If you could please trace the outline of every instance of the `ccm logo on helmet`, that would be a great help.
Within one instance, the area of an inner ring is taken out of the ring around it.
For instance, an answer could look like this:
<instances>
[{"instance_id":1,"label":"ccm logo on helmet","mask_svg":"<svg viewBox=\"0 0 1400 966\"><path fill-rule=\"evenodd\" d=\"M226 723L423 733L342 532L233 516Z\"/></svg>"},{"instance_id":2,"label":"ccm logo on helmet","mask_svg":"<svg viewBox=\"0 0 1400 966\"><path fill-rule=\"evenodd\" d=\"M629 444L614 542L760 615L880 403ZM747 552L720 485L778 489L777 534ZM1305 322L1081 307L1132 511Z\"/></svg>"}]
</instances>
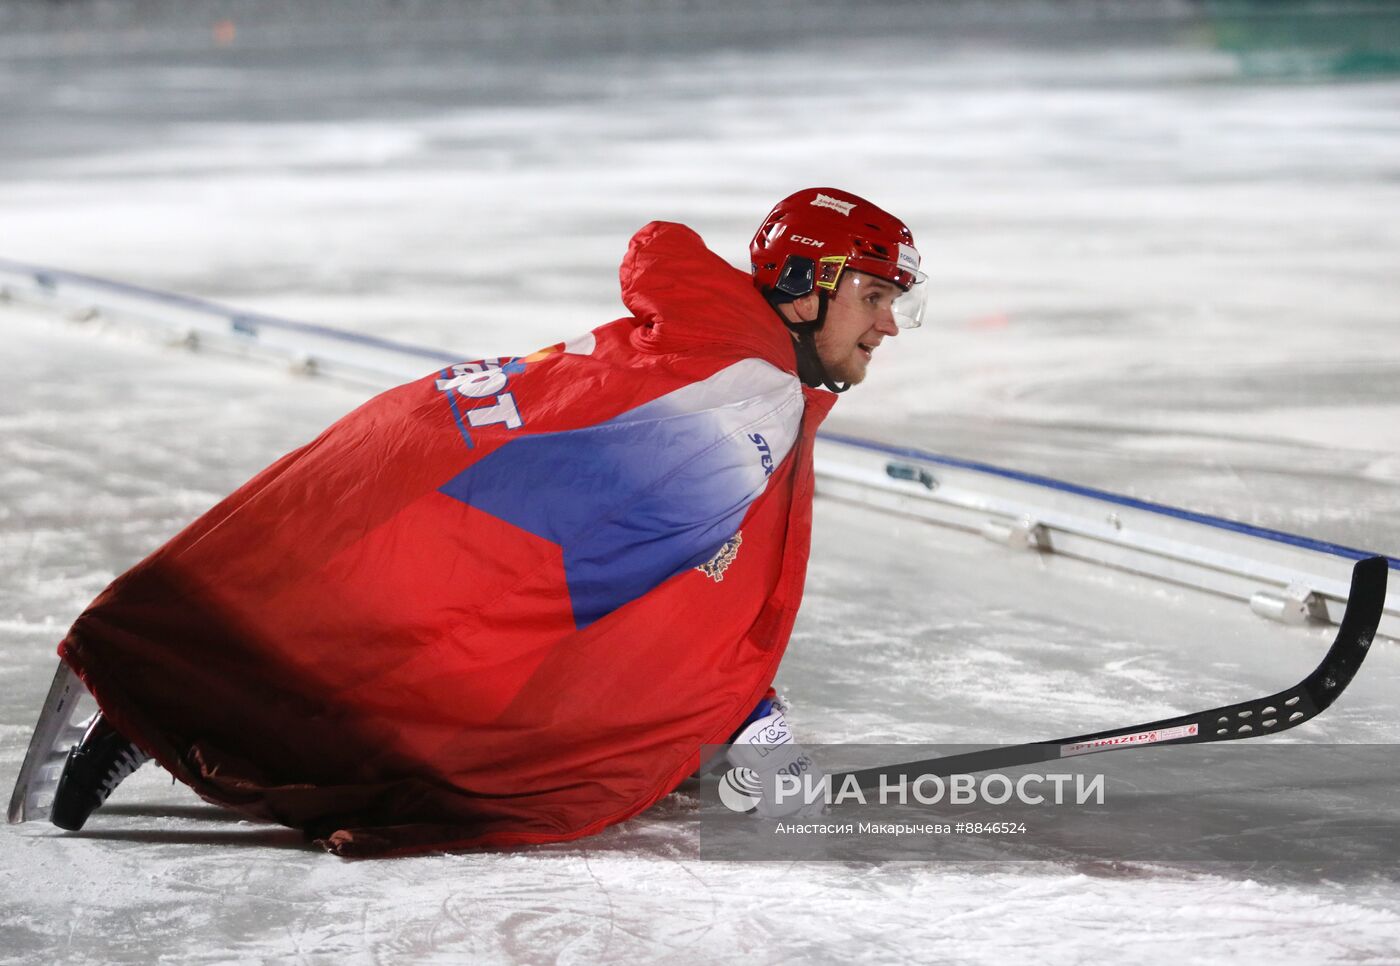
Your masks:
<instances>
[{"instance_id":1,"label":"ccm logo on helmet","mask_svg":"<svg viewBox=\"0 0 1400 966\"><path fill-rule=\"evenodd\" d=\"M812 246L818 248L824 247L824 243L818 240L796 234L790 235L790 240L806 245Z\"/></svg>"}]
</instances>

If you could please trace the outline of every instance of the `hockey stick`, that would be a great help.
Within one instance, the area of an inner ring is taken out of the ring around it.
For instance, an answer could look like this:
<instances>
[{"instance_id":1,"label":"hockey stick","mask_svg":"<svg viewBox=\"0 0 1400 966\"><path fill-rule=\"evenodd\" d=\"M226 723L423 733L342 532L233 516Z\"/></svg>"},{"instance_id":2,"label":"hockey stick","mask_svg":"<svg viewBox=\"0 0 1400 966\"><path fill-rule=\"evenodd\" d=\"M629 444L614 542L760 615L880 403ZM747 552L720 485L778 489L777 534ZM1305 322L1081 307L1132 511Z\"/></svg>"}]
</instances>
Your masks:
<instances>
[{"instance_id":1,"label":"hockey stick","mask_svg":"<svg viewBox=\"0 0 1400 966\"><path fill-rule=\"evenodd\" d=\"M852 775L862 789L873 789L882 778L899 780L924 775L945 776L1011 767L1149 744L1181 744L1242 739L1281 732L1305 723L1329 707L1350 683L1364 659L1382 614L1386 596L1388 561L1383 557L1370 557L1354 564L1347 604L1336 639L1316 669L1295 686L1266 697L1148 723L1044 742L1023 744L853 771L832 776L834 787L843 787Z\"/></svg>"}]
</instances>

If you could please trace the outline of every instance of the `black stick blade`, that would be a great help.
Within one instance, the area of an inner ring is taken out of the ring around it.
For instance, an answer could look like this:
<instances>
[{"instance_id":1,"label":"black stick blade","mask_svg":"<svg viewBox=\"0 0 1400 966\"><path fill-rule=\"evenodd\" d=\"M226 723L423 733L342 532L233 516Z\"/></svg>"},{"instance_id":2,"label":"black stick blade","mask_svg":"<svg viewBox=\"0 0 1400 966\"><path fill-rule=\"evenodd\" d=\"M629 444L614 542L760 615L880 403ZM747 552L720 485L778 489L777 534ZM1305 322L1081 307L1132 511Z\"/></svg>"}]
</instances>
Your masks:
<instances>
[{"instance_id":1,"label":"black stick blade","mask_svg":"<svg viewBox=\"0 0 1400 966\"><path fill-rule=\"evenodd\" d=\"M1351 682L1367 653L1381 619L1386 598L1389 566L1386 557L1371 557L1357 562L1353 570L1347 605L1337 637L1322 663L1301 685L1311 699L1318 713L1326 709Z\"/></svg>"},{"instance_id":2,"label":"black stick blade","mask_svg":"<svg viewBox=\"0 0 1400 966\"><path fill-rule=\"evenodd\" d=\"M1389 562L1383 557L1370 557L1354 564L1347 605L1337 636L1318 666L1303 680L1288 689L1260 698L1125 729L1058 740L1063 757L1143 744L1180 744L1249 738L1284 731L1304 723L1328 708L1351 682L1365 657L1384 611Z\"/></svg>"},{"instance_id":3,"label":"black stick blade","mask_svg":"<svg viewBox=\"0 0 1400 966\"><path fill-rule=\"evenodd\" d=\"M866 789L885 776L896 778L919 774L949 775L1036 763L1055 759L1148 745L1181 744L1249 738L1284 731L1310 720L1331 705L1350 683L1363 662L1378 627L1385 604L1389 563L1385 557L1369 557L1354 564L1347 606L1336 638L1315 670L1296 685L1275 694L1214 709L1136 725L1050 741L989 749L850 772ZM839 783L847 774L836 774L833 779Z\"/></svg>"}]
</instances>

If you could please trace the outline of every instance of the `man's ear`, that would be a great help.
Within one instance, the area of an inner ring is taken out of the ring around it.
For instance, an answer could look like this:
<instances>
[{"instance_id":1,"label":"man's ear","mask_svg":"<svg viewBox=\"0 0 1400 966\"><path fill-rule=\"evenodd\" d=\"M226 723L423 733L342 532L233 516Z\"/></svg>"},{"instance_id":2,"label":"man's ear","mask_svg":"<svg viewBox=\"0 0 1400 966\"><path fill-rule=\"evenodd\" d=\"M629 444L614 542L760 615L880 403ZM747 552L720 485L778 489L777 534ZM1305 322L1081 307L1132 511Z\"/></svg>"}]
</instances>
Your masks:
<instances>
[{"instance_id":1,"label":"man's ear","mask_svg":"<svg viewBox=\"0 0 1400 966\"><path fill-rule=\"evenodd\" d=\"M793 321L798 322L815 322L820 310L819 295L814 291L806 295L795 299L790 304L797 314Z\"/></svg>"}]
</instances>

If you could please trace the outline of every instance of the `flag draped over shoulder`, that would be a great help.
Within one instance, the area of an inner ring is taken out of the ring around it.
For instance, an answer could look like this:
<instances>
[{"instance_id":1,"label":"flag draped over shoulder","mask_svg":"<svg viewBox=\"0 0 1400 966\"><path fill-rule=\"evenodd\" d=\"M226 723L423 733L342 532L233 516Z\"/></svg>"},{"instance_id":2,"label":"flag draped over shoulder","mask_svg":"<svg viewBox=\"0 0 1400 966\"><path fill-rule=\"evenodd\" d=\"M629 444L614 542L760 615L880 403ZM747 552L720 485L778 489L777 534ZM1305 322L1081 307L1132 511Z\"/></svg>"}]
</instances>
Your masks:
<instances>
[{"instance_id":1,"label":"flag draped over shoulder","mask_svg":"<svg viewBox=\"0 0 1400 966\"><path fill-rule=\"evenodd\" d=\"M531 356L462 363L379 395L263 471L109 586L78 619L60 647L115 725L203 797L304 830L332 851L351 856L554 841L590 834L648 808L696 768L701 745L725 741L765 692L782 656L801 597L809 544L813 435L835 397L798 384L789 336L744 275L723 262L684 226L655 222L636 235L622 268L623 296L632 316Z\"/></svg>"}]
</instances>

